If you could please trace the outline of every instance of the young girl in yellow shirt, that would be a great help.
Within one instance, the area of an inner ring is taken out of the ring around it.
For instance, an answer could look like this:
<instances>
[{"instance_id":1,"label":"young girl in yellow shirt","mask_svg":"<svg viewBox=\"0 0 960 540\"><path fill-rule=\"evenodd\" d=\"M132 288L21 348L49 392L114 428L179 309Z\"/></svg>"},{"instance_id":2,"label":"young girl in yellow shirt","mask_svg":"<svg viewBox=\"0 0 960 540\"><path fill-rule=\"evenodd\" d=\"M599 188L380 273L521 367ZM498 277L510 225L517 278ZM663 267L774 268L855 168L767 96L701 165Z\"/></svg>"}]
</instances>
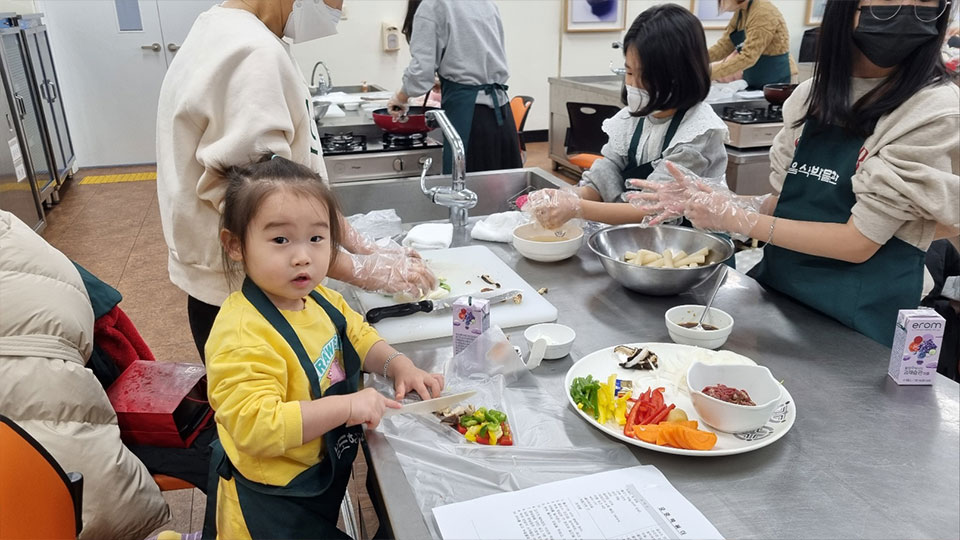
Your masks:
<instances>
[{"instance_id":1,"label":"young girl in yellow shirt","mask_svg":"<svg viewBox=\"0 0 960 540\"><path fill-rule=\"evenodd\" d=\"M209 401L215 412L220 441L214 448L208 510L204 538L216 531L219 538L347 538L336 526L337 516L362 433L361 424L376 428L386 408L400 408L400 404L369 388L359 390L361 369L393 378L397 399L414 390L425 400L439 395L444 383L441 375L426 373L386 343L337 293L320 285L337 256L341 236L339 208L331 192L312 170L281 157L267 155L253 166L229 168L224 174L228 181L220 234L227 266L242 267L245 277L241 290L230 295L221 308L206 344Z\"/></svg>"}]
</instances>

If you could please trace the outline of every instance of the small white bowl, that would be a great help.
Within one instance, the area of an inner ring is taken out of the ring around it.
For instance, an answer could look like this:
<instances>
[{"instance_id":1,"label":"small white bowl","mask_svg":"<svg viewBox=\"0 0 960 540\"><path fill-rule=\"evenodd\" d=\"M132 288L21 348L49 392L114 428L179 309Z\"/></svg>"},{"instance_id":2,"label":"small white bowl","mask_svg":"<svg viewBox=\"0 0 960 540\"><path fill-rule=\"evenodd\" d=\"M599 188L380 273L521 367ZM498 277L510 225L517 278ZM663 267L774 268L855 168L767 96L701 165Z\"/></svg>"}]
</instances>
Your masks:
<instances>
[{"instance_id":1,"label":"small white bowl","mask_svg":"<svg viewBox=\"0 0 960 540\"><path fill-rule=\"evenodd\" d=\"M767 422L778 405L782 395L782 387L766 367L753 365L711 365L694 362L687 371L687 383L693 406L704 423L720 431L731 433L749 432L760 428ZM742 405L726 402L707 395L702 392L705 387L723 384L730 387L746 391L756 406Z\"/></svg>"},{"instance_id":2,"label":"small white bowl","mask_svg":"<svg viewBox=\"0 0 960 540\"><path fill-rule=\"evenodd\" d=\"M354 111L358 110L360 106L360 102L346 102L342 104L342 106L346 111Z\"/></svg>"},{"instance_id":3,"label":"small white bowl","mask_svg":"<svg viewBox=\"0 0 960 540\"><path fill-rule=\"evenodd\" d=\"M549 360L559 359L568 355L572 349L572 345L576 337L575 331L571 327L556 323L543 323L531 326L526 329L523 334L529 348L532 349L533 343L542 337L547 341L547 345L543 358Z\"/></svg>"},{"instance_id":4,"label":"small white bowl","mask_svg":"<svg viewBox=\"0 0 960 540\"><path fill-rule=\"evenodd\" d=\"M515 228L513 232L513 246L523 257L542 262L552 262L566 259L576 254L582 245L584 236L581 228L574 224L568 222L558 230L566 232L562 238L557 238L554 231L547 230L536 223L528 223Z\"/></svg>"},{"instance_id":5,"label":"small white bowl","mask_svg":"<svg viewBox=\"0 0 960 540\"><path fill-rule=\"evenodd\" d=\"M683 327L682 323L697 322L705 307L700 305L681 305L669 309L665 314L665 322L671 339L676 343L680 344L698 346L710 349L716 349L724 344L732 331L734 323L733 318L725 312L716 308L712 307L704 320L704 324L709 324L718 328L714 330L707 330Z\"/></svg>"}]
</instances>

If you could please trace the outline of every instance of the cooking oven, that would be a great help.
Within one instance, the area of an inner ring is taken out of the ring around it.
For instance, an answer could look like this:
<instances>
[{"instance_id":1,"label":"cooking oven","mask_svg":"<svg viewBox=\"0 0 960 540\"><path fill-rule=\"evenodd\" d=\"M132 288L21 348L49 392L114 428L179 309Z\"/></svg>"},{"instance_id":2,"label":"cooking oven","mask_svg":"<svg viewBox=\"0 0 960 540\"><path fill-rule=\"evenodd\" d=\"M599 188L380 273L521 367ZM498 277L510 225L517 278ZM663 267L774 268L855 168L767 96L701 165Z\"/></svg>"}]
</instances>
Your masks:
<instances>
[{"instance_id":1,"label":"cooking oven","mask_svg":"<svg viewBox=\"0 0 960 540\"><path fill-rule=\"evenodd\" d=\"M771 189L769 183L770 166L769 151L775 137L783 126L782 109L780 105L774 105L765 100L718 103L712 104L713 108L721 117L729 128L730 139L726 146L728 157L726 173L727 183L731 190L742 195L753 195L769 193Z\"/></svg>"},{"instance_id":2,"label":"cooking oven","mask_svg":"<svg viewBox=\"0 0 960 540\"><path fill-rule=\"evenodd\" d=\"M324 159L331 183L394 178L419 175L423 164L428 157L434 160L427 174L441 174L442 142L424 133L401 135L384 132L375 126L359 126L353 131L324 132L321 125L321 143Z\"/></svg>"}]
</instances>

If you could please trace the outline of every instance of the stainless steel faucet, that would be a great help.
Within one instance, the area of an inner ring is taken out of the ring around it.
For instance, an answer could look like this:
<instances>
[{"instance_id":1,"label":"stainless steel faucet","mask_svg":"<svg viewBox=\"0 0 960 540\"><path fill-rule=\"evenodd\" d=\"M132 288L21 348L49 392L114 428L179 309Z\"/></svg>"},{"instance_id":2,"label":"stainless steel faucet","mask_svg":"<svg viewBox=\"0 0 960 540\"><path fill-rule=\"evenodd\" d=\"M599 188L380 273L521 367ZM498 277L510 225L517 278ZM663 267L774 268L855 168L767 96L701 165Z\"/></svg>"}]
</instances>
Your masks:
<instances>
[{"instance_id":1,"label":"stainless steel faucet","mask_svg":"<svg viewBox=\"0 0 960 540\"><path fill-rule=\"evenodd\" d=\"M430 110L425 113L428 121L439 125L454 152L453 161L452 181L451 186L438 186L427 189L425 183L426 172L432 166L432 158L426 158L423 163L420 180L422 192L436 204L450 208L450 222L457 228L463 228L467 225L468 209L475 207L478 201L477 194L465 187L465 150L462 140L443 110Z\"/></svg>"},{"instance_id":2,"label":"stainless steel faucet","mask_svg":"<svg viewBox=\"0 0 960 540\"><path fill-rule=\"evenodd\" d=\"M318 61L314 66L311 74L310 89L312 95L326 95L332 87L332 78L328 68L323 61ZM320 76L319 85L315 81L318 67L323 66L326 77L322 73Z\"/></svg>"}]
</instances>

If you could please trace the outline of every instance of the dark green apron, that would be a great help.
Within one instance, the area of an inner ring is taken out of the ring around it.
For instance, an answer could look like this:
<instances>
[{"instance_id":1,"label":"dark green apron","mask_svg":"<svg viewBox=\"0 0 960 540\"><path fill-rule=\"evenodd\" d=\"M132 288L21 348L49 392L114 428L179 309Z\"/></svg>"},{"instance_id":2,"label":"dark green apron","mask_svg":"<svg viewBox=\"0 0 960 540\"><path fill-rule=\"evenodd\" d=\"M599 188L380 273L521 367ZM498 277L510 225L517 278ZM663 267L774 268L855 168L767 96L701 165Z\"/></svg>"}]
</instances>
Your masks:
<instances>
[{"instance_id":1,"label":"dark green apron","mask_svg":"<svg viewBox=\"0 0 960 540\"><path fill-rule=\"evenodd\" d=\"M917 307L920 300L925 252L896 238L891 238L867 261L859 264L805 254L771 245L765 245L762 261L749 273L758 281L834 318L842 323L887 346L892 344L898 310ZM833 126L818 131L818 123L812 119L806 122L774 214L785 219L834 223L847 223L856 200L852 187L852 177L856 171L864 138L847 135L841 128Z\"/></svg>"},{"instance_id":2,"label":"dark green apron","mask_svg":"<svg viewBox=\"0 0 960 540\"><path fill-rule=\"evenodd\" d=\"M478 93L482 91L491 96L498 126L503 124L502 106L497 95L497 90L507 91L508 86L497 83L478 85L469 85L457 83L441 77L441 105L451 123L461 138L465 153L468 149L475 107ZM452 174L453 150L449 141L445 137L443 151L443 174Z\"/></svg>"},{"instance_id":3,"label":"dark green apron","mask_svg":"<svg viewBox=\"0 0 960 540\"><path fill-rule=\"evenodd\" d=\"M638 164L636 156L645 121L645 119L641 119L634 131L628 151L628 160L626 168L621 173L624 180L624 185L627 190L635 190L637 189L629 183L628 179L647 179L654 169L652 162L660 158L671 142L687 111L685 110L678 110L674 115L667 129L661 149L660 154L655 158L645 163Z\"/></svg>"},{"instance_id":4,"label":"dark green apron","mask_svg":"<svg viewBox=\"0 0 960 540\"><path fill-rule=\"evenodd\" d=\"M326 451L320 462L299 474L285 486L273 486L254 482L243 477L232 465L218 441L213 445L213 451L203 538L214 538L216 534L216 509L218 478L234 478L243 517L252 538L312 539L317 538L350 538L336 527L339 512L358 447L363 435L361 426L340 426L323 435ZM242 293L294 350L310 382L312 398L348 394L358 391L361 364L359 356L346 335L346 321L343 315L315 290L309 296L320 305L336 327L342 350L346 379L329 386L325 393L321 393L319 374L293 328L258 286L248 279L243 284Z\"/></svg>"},{"instance_id":5,"label":"dark green apron","mask_svg":"<svg viewBox=\"0 0 960 540\"><path fill-rule=\"evenodd\" d=\"M782 83L791 83L789 52L778 55L761 55L753 66L743 71L743 78L748 84L748 89L762 89L765 84ZM740 28L744 13L749 10L752 4L752 0L746 9L739 11L736 26L737 30L730 34L730 39L737 51L741 50L746 37L745 30Z\"/></svg>"}]
</instances>

